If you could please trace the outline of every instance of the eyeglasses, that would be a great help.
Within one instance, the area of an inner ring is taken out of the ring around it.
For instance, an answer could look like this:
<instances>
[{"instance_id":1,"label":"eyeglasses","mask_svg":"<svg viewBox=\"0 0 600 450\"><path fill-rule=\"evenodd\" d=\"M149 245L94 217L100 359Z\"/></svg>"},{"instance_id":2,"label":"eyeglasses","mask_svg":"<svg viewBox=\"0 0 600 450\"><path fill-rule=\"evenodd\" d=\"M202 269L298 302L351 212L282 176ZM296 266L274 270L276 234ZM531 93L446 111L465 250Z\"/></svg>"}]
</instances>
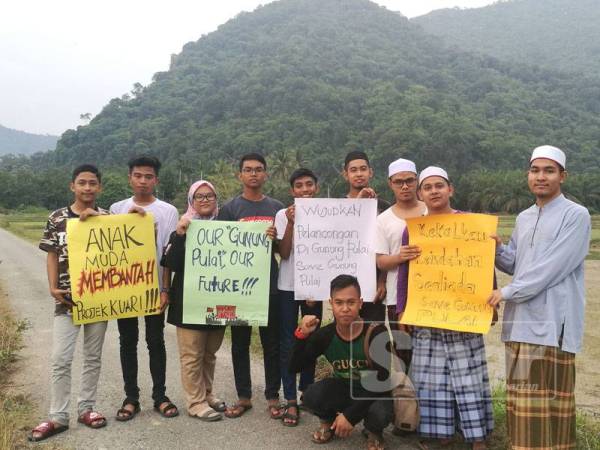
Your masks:
<instances>
[{"instance_id":1,"label":"eyeglasses","mask_svg":"<svg viewBox=\"0 0 600 450\"><path fill-rule=\"evenodd\" d=\"M210 193L206 194L195 194L193 197L193 199L201 202L204 201L212 201L216 200L216 195L213 193Z\"/></svg>"},{"instance_id":2,"label":"eyeglasses","mask_svg":"<svg viewBox=\"0 0 600 450\"><path fill-rule=\"evenodd\" d=\"M252 173L257 174L261 174L265 172L265 168L263 167L258 167L252 168L248 167L244 167L241 171L245 174L250 174Z\"/></svg>"},{"instance_id":3,"label":"eyeglasses","mask_svg":"<svg viewBox=\"0 0 600 450\"><path fill-rule=\"evenodd\" d=\"M408 186L406 187L412 186L416 183L417 179L414 177L406 179L396 179L391 181L392 184L397 187L401 187L405 185Z\"/></svg>"}]
</instances>

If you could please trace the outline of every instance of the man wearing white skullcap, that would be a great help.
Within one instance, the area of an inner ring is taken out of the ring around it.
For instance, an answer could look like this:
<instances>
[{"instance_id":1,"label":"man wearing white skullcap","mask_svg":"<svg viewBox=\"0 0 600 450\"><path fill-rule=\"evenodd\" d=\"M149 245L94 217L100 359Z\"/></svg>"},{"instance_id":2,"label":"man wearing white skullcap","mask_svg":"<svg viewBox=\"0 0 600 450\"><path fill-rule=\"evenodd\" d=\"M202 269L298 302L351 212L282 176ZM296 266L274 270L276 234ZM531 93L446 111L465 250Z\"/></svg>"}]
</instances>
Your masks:
<instances>
[{"instance_id":1,"label":"man wearing white skullcap","mask_svg":"<svg viewBox=\"0 0 600 450\"><path fill-rule=\"evenodd\" d=\"M565 198L561 191L561 187L566 178L566 158L563 150L546 145L535 148L531 156L528 177L528 185L536 200L534 205L519 214L509 245L503 245L497 237L496 267L513 276L512 281L502 289L494 290L488 301L493 306L505 301L502 335L506 347L507 387L507 421L512 448L576 448L575 379L575 355L581 348L584 326L584 261L589 249L591 219L587 209Z\"/></svg>"},{"instance_id":2,"label":"man wearing white skullcap","mask_svg":"<svg viewBox=\"0 0 600 450\"><path fill-rule=\"evenodd\" d=\"M455 434L456 429L461 429L464 439L476 450L486 449L485 440L493 430L493 412L483 336L481 334L462 332L438 328L414 327L412 335L412 346L413 352L410 372L419 398L420 410L420 423L417 431L421 437L437 439L443 444L449 443ZM453 209L450 203L454 190L446 171L439 167L429 166L420 173L418 191L428 210L428 215L451 214L461 212ZM406 305L408 275L398 271L398 311L403 312Z\"/></svg>"},{"instance_id":3,"label":"man wearing white skullcap","mask_svg":"<svg viewBox=\"0 0 600 450\"><path fill-rule=\"evenodd\" d=\"M423 216L427 211L424 203L417 199L417 170L414 162L402 158L390 163L388 170L388 184L394 195L395 199L394 205L383 212L377 217L375 241L375 251L377 255L377 267L386 274L386 302L391 320L396 320L396 288L399 265L419 255L413 247L408 245L408 238L406 234L406 218Z\"/></svg>"}]
</instances>

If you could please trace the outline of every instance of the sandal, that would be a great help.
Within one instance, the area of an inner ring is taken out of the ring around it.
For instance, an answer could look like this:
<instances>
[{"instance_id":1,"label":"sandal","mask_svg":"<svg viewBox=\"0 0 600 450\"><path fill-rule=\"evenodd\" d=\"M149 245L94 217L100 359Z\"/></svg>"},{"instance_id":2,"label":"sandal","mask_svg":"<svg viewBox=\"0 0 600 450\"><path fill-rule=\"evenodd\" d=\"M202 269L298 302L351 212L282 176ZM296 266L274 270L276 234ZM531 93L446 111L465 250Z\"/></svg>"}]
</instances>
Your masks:
<instances>
[{"instance_id":1,"label":"sandal","mask_svg":"<svg viewBox=\"0 0 600 450\"><path fill-rule=\"evenodd\" d=\"M107 421L105 417L100 413L91 410L87 410L77 418L77 422L81 423L90 428L95 429L101 428L107 425Z\"/></svg>"},{"instance_id":2,"label":"sandal","mask_svg":"<svg viewBox=\"0 0 600 450\"><path fill-rule=\"evenodd\" d=\"M243 403L239 401L231 407L227 407L224 414L227 418L238 418L240 417L253 407L251 403Z\"/></svg>"},{"instance_id":3,"label":"sandal","mask_svg":"<svg viewBox=\"0 0 600 450\"><path fill-rule=\"evenodd\" d=\"M206 410L199 414L194 415L190 415L190 416L206 422L213 422L221 420L223 417L223 415L212 408L207 408Z\"/></svg>"},{"instance_id":4,"label":"sandal","mask_svg":"<svg viewBox=\"0 0 600 450\"><path fill-rule=\"evenodd\" d=\"M335 438L334 430L330 429L331 425L328 423L322 423L319 429L312 433L312 442L319 444L324 444L329 442Z\"/></svg>"},{"instance_id":5,"label":"sandal","mask_svg":"<svg viewBox=\"0 0 600 450\"><path fill-rule=\"evenodd\" d=\"M288 402L283 411L285 411L281 417L283 426L293 427L297 426L299 422L299 408L297 404ZM295 408L297 412L294 414L289 412L289 408Z\"/></svg>"},{"instance_id":6,"label":"sandal","mask_svg":"<svg viewBox=\"0 0 600 450\"><path fill-rule=\"evenodd\" d=\"M225 412L227 410L227 406L225 402L219 399L216 398L211 401L208 402L209 406L214 410L221 413Z\"/></svg>"},{"instance_id":7,"label":"sandal","mask_svg":"<svg viewBox=\"0 0 600 450\"><path fill-rule=\"evenodd\" d=\"M367 444L367 449L370 450L384 450L384 441L382 436L369 432L368 431Z\"/></svg>"},{"instance_id":8,"label":"sandal","mask_svg":"<svg viewBox=\"0 0 600 450\"><path fill-rule=\"evenodd\" d=\"M171 402L169 398L165 396L160 402L155 403L154 410L158 412L162 417L167 418L173 418L179 415L178 408Z\"/></svg>"},{"instance_id":9,"label":"sandal","mask_svg":"<svg viewBox=\"0 0 600 450\"><path fill-rule=\"evenodd\" d=\"M50 421L40 423L37 427L33 428L31 432L28 435L28 440L32 442L38 442L46 439L50 437L68 430L68 425L57 424L57 423ZM39 436L35 436L34 433L39 433Z\"/></svg>"},{"instance_id":10,"label":"sandal","mask_svg":"<svg viewBox=\"0 0 600 450\"><path fill-rule=\"evenodd\" d=\"M132 420L135 416L135 415L141 411L141 409L139 401L130 399L131 398L126 398L123 402L121 408L117 412L115 419L122 422ZM133 406L133 410L127 409L124 407L128 405Z\"/></svg>"},{"instance_id":11,"label":"sandal","mask_svg":"<svg viewBox=\"0 0 600 450\"><path fill-rule=\"evenodd\" d=\"M284 413L283 409L281 405L278 400L268 400L268 404L267 411L268 411L271 418L272 419L278 420L282 418Z\"/></svg>"}]
</instances>

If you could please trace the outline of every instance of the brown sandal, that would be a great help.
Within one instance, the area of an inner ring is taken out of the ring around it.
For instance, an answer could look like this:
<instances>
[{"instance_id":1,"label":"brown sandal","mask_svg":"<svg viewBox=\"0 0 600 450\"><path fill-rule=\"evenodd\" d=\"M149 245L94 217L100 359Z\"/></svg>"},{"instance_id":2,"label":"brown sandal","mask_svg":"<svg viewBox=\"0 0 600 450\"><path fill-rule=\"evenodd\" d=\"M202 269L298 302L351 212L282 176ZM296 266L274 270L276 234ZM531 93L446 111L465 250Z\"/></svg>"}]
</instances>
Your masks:
<instances>
[{"instance_id":1,"label":"brown sandal","mask_svg":"<svg viewBox=\"0 0 600 450\"><path fill-rule=\"evenodd\" d=\"M272 419L279 420L283 417L284 413L284 411L281 405L278 400L269 400L267 409L271 418Z\"/></svg>"},{"instance_id":2,"label":"brown sandal","mask_svg":"<svg viewBox=\"0 0 600 450\"><path fill-rule=\"evenodd\" d=\"M31 431L28 435L28 440L32 442L38 442L65 431L69 428L67 425L57 424L51 421L41 423ZM39 433L39 436L35 436L34 433Z\"/></svg>"},{"instance_id":3,"label":"brown sandal","mask_svg":"<svg viewBox=\"0 0 600 450\"><path fill-rule=\"evenodd\" d=\"M91 410L87 410L77 418L78 422L81 423L90 428L95 429L101 428L107 425L107 421L105 417L101 414L97 412Z\"/></svg>"},{"instance_id":4,"label":"brown sandal","mask_svg":"<svg viewBox=\"0 0 600 450\"><path fill-rule=\"evenodd\" d=\"M370 450L385 450L383 437L370 432L368 432L367 443L367 449Z\"/></svg>"},{"instance_id":5,"label":"brown sandal","mask_svg":"<svg viewBox=\"0 0 600 450\"><path fill-rule=\"evenodd\" d=\"M227 408L224 413L225 417L230 418L238 418L245 414L249 410L253 407L251 403L243 403L238 401L237 403L232 406Z\"/></svg>"},{"instance_id":6,"label":"brown sandal","mask_svg":"<svg viewBox=\"0 0 600 450\"><path fill-rule=\"evenodd\" d=\"M331 429L331 425L327 423L322 423L320 428L312 433L312 442L319 444L324 444L329 442L335 438L335 432Z\"/></svg>"}]
</instances>

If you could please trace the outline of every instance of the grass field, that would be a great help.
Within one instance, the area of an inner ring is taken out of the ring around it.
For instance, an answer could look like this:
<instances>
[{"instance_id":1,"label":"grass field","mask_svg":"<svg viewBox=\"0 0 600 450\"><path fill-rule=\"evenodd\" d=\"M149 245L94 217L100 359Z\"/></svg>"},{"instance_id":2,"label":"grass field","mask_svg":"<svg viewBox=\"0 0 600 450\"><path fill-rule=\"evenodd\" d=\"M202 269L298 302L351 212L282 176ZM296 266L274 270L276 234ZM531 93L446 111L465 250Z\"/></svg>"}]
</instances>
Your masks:
<instances>
[{"instance_id":1,"label":"grass field","mask_svg":"<svg viewBox=\"0 0 600 450\"><path fill-rule=\"evenodd\" d=\"M0 227L4 228L15 234L35 243L39 241L48 216L48 212L39 210L34 212L20 213L0 214ZM592 216L592 235L590 252L587 259L600 260L600 215ZM504 242L508 242L515 222L515 216L500 216L499 220L498 233L503 239Z\"/></svg>"}]
</instances>

